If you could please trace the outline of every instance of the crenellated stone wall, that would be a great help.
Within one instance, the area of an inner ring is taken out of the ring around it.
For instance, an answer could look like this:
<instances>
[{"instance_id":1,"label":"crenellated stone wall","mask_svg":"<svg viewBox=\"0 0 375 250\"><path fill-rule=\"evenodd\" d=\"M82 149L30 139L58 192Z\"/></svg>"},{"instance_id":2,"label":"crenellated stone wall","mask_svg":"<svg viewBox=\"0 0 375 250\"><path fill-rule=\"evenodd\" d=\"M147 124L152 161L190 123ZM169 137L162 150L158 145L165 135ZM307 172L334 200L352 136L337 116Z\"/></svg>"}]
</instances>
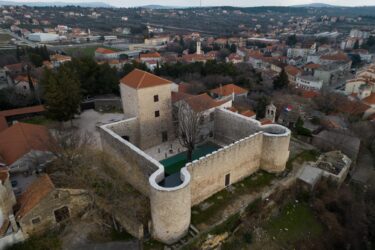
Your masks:
<instances>
[{"instance_id":1,"label":"crenellated stone wall","mask_svg":"<svg viewBox=\"0 0 375 250\"><path fill-rule=\"evenodd\" d=\"M150 199L152 223L152 234L154 238L168 244L176 242L187 233L189 227L191 214L191 206L199 203L226 187L245 178L260 169L270 172L284 171L289 154L290 130L282 126L274 124L262 126L258 121L224 109L216 109L214 116L214 139L222 144L228 144L222 148L188 164L181 169L180 175L181 183L174 187L163 187L162 181L165 177L164 167L158 162L133 144L120 137L129 132L139 133L132 128L137 121L129 119L122 122L102 126L100 131L103 149L112 153L123 165L116 166L117 171L134 187Z\"/></svg>"},{"instance_id":2,"label":"crenellated stone wall","mask_svg":"<svg viewBox=\"0 0 375 250\"><path fill-rule=\"evenodd\" d=\"M224 147L186 165L191 175L191 187L192 205L197 204L219 191L225 188L225 177L228 173L229 175L230 184L237 182L253 173L259 169L262 150L262 141L263 137L261 133L257 133L242 139Z\"/></svg>"}]
</instances>

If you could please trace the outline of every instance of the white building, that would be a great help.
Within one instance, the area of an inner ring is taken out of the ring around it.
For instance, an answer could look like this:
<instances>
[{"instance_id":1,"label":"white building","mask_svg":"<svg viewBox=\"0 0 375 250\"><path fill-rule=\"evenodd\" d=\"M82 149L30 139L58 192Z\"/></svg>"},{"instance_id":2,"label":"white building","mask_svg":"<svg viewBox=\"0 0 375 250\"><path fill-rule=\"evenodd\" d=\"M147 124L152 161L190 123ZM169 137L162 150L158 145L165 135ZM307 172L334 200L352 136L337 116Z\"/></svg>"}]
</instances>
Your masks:
<instances>
[{"instance_id":1,"label":"white building","mask_svg":"<svg viewBox=\"0 0 375 250\"><path fill-rule=\"evenodd\" d=\"M301 75L296 77L296 83L297 87L308 90L319 90L322 88L323 84L323 80L319 80L319 79L313 76L309 75Z\"/></svg>"},{"instance_id":2,"label":"white building","mask_svg":"<svg viewBox=\"0 0 375 250\"><path fill-rule=\"evenodd\" d=\"M57 34L45 33L31 33L33 34L29 34L27 38L31 41L40 42L51 42L60 40L64 38L65 37L61 37Z\"/></svg>"}]
</instances>

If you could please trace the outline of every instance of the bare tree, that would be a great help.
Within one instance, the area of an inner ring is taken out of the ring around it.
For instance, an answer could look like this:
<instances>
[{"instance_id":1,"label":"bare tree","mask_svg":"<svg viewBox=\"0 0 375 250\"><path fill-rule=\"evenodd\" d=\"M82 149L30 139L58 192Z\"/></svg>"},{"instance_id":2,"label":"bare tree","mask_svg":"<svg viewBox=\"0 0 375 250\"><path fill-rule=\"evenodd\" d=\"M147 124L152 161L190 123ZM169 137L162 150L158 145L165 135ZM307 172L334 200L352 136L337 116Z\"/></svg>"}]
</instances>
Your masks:
<instances>
[{"instance_id":1,"label":"bare tree","mask_svg":"<svg viewBox=\"0 0 375 250\"><path fill-rule=\"evenodd\" d=\"M203 115L199 112L195 112L184 100L178 106L177 116L178 120L177 129L177 135L179 139L180 144L187 149L187 160L189 163L192 159L192 154L194 149L197 142L197 137L199 133L199 123Z\"/></svg>"}]
</instances>

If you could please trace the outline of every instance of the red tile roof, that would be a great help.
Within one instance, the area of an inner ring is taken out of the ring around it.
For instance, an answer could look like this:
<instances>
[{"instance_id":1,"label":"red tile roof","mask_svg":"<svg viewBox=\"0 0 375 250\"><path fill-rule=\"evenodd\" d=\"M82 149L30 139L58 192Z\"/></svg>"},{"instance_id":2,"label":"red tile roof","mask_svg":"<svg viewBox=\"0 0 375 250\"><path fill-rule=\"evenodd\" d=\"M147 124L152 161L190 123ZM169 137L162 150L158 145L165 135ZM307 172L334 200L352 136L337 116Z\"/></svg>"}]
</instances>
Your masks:
<instances>
[{"instance_id":1,"label":"red tile roof","mask_svg":"<svg viewBox=\"0 0 375 250\"><path fill-rule=\"evenodd\" d=\"M39 105L35 106L21 108L13 109L8 110L0 111L0 116L6 117L18 115L36 113L40 113L45 111L45 109L43 105Z\"/></svg>"},{"instance_id":2,"label":"red tile roof","mask_svg":"<svg viewBox=\"0 0 375 250\"><path fill-rule=\"evenodd\" d=\"M240 114L247 117L252 117L256 115L257 114L253 111L251 110L247 110L240 113Z\"/></svg>"},{"instance_id":3,"label":"red tile roof","mask_svg":"<svg viewBox=\"0 0 375 250\"><path fill-rule=\"evenodd\" d=\"M309 63L303 66L305 68L312 69L316 69L320 67L322 65L313 63Z\"/></svg>"},{"instance_id":4,"label":"red tile roof","mask_svg":"<svg viewBox=\"0 0 375 250\"><path fill-rule=\"evenodd\" d=\"M19 209L16 214L17 219L21 218L26 215L37 205L49 194L53 191L55 187L49 176L45 174L36 179L33 183L31 183L28 187L22 194L18 200Z\"/></svg>"},{"instance_id":5,"label":"red tile roof","mask_svg":"<svg viewBox=\"0 0 375 250\"><path fill-rule=\"evenodd\" d=\"M292 76L296 76L301 73L303 73L301 72L303 71L298 68L294 66L290 65L286 66L285 69L286 73L292 75Z\"/></svg>"},{"instance_id":6,"label":"red tile roof","mask_svg":"<svg viewBox=\"0 0 375 250\"><path fill-rule=\"evenodd\" d=\"M369 105L375 105L375 93L372 93L371 95L367 97L362 100L363 102Z\"/></svg>"},{"instance_id":7,"label":"red tile roof","mask_svg":"<svg viewBox=\"0 0 375 250\"><path fill-rule=\"evenodd\" d=\"M338 61L348 61L349 59L349 57L344 53L338 53L336 54L324 55L320 58L321 60Z\"/></svg>"},{"instance_id":8,"label":"red tile roof","mask_svg":"<svg viewBox=\"0 0 375 250\"><path fill-rule=\"evenodd\" d=\"M103 48L97 48L95 52L97 53L104 54L108 54L117 53L114 51L109 49Z\"/></svg>"},{"instance_id":9,"label":"red tile roof","mask_svg":"<svg viewBox=\"0 0 375 250\"><path fill-rule=\"evenodd\" d=\"M159 58L162 56L157 52L153 52L155 53L148 53L140 54L140 58L142 59L143 58Z\"/></svg>"},{"instance_id":10,"label":"red tile roof","mask_svg":"<svg viewBox=\"0 0 375 250\"><path fill-rule=\"evenodd\" d=\"M223 86L210 90L210 93L212 93L216 94L220 96L228 96L233 94L231 93L238 94L244 94L248 92L249 91L245 89L238 86L234 84L228 84Z\"/></svg>"},{"instance_id":11,"label":"red tile roof","mask_svg":"<svg viewBox=\"0 0 375 250\"><path fill-rule=\"evenodd\" d=\"M166 79L162 78L150 73L138 69L134 69L134 70L120 80L121 83L129 86L130 87L137 89L151 87L168 84L171 84L172 82Z\"/></svg>"},{"instance_id":12,"label":"red tile roof","mask_svg":"<svg viewBox=\"0 0 375 250\"><path fill-rule=\"evenodd\" d=\"M262 126L263 125L272 124L273 122L269 119L264 118L260 120Z\"/></svg>"},{"instance_id":13,"label":"red tile roof","mask_svg":"<svg viewBox=\"0 0 375 250\"><path fill-rule=\"evenodd\" d=\"M192 96L192 97L185 99L185 100L192 109L196 112L201 112L212 108L217 107L227 102L228 101L216 101L208 95L205 92L204 94Z\"/></svg>"},{"instance_id":14,"label":"red tile roof","mask_svg":"<svg viewBox=\"0 0 375 250\"><path fill-rule=\"evenodd\" d=\"M28 124L19 122L0 132L0 156L4 159L5 163L9 165L13 163L21 157L26 154L32 150L47 151L49 150L50 136L46 127L38 125Z\"/></svg>"}]
</instances>

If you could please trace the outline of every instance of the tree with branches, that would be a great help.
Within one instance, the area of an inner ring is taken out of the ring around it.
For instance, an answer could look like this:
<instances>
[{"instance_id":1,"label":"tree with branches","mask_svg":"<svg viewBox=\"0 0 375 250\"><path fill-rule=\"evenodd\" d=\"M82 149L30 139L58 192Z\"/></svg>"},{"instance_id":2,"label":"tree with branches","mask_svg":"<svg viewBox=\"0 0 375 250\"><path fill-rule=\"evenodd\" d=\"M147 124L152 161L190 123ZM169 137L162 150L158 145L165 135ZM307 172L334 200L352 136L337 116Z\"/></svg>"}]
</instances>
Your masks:
<instances>
[{"instance_id":1,"label":"tree with branches","mask_svg":"<svg viewBox=\"0 0 375 250\"><path fill-rule=\"evenodd\" d=\"M187 160L188 162L192 161L192 157L193 151L197 142L197 138L200 130L199 125L202 115L200 112L196 112L184 101L179 104L177 114L177 134L180 144L187 149Z\"/></svg>"}]
</instances>

